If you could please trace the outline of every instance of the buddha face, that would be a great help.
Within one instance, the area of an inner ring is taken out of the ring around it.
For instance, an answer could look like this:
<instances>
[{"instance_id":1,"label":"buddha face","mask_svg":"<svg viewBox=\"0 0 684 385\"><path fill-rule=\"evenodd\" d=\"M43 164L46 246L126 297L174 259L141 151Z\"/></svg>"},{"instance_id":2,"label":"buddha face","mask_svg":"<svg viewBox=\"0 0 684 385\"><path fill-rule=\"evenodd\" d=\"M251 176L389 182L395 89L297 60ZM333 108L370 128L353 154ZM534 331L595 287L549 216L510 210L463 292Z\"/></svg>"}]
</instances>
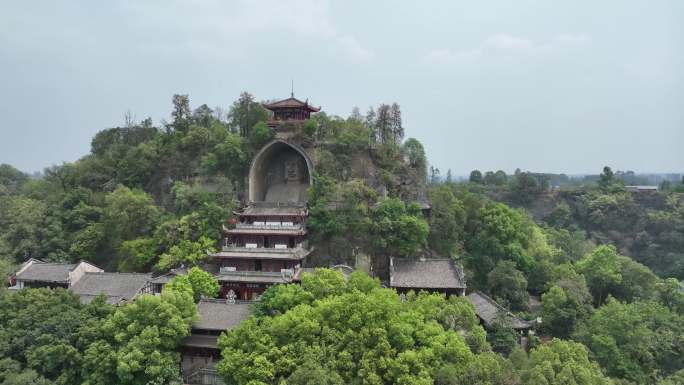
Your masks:
<instances>
[{"instance_id":1,"label":"buddha face","mask_svg":"<svg viewBox=\"0 0 684 385\"><path fill-rule=\"evenodd\" d=\"M297 160L289 160L285 162L285 179L288 181L299 181L300 179L299 165Z\"/></svg>"}]
</instances>

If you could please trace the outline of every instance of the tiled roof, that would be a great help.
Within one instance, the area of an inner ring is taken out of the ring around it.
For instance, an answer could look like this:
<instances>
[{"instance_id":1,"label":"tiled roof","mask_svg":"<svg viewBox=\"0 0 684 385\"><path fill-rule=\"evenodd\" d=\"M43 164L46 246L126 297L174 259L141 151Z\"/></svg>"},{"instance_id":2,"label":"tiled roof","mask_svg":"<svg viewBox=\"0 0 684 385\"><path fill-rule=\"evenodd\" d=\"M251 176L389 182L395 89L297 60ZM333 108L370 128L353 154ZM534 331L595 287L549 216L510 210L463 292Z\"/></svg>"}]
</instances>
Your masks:
<instances>
[{"instance_id":1,"label":"tiled roof","mask_svg":"<svg viewBox=\"0 0 684 385\"><path fill-rule=\"evenodd\" d=\"M303 102L295 97L291 97L286 99L278 101L271 103L264 104L264 107L270 110L278 109L283 108L303 108L307 109L311 112L316 112L320 111L320 108L313 107L306 102Z\"/></svg>"},{"instance_id":2,"label":"tiled roof","mask_svg":"<svg viewBox=\"0 0 684 385\"><path fill-rule=\"evenodd\" d=\"M74 264L52 263L46 263L36 261L17 274L16 278L19 280L28 281L35 281L52 282L67 283L69 278L69 273L78 265Z\"/></svg>"},{"instance_id":3,"label":"tiled roof","mask_svg":"<svg viewBox=\"0 0 684 385\"><path fill-rule=\"evenodd\" d=\"M177 269L172 269L168 272L150 279L149 283L165 284L175 277L179 275L185 275L189 272L187 268L179 268Z\"/></svg>"},{"instance_id":4,"label":"tiled roof","mask_svg":"<svg viewBox=\"0 0 684 385\"><path fill-rule=\"evenodd\" d=\"M199 320L192 327L196 329L211 330L229 330L237 326L250 315L249 303L227 303L226 300L201 300L198 305Z\"/></svg>"},{"instance_id":5,"label":"tiled roof","mask_svg":"<svg viewBox=\"0 0 684 385\"><path fill-rule=\"evenodd\" d=\"M390 286L400 288L448 289L465 288L466 286L465 278L461 268L450 259L409 259L391 258L390 265Z\"/></svg>"},{"instance_id":6,"label":"tiled roof","mask_svg":"<svg viewBox=\"0 0 684 385\"><path fill-rule=\"evenodd\" d=\"M513 329L526 329L531 327L535 323L532 321L525 321L515 316L502 306L486 295L478 291L475 291L467 295L468 300L473 304L477 315L488 327L494 321L499 314L501 314L505 316L508 322Z\"/></svg>"},{"instance_id":7,"label":"tiled roof","mask_svg":"<svg viewBox=\"0 0 684 385\"><path fill-rule=\"evenodd\" d=\"M300 247L296 248L279 249L271 248L255 248L233 247L226 247L221 251L210 255L211 257L218 258L233 258L256 259L294 260L300 260L306 257L311 252L308 250Z\"/></svg>"},{"instance_id":8,"label":"tiled roof","mask_svg":"<svg viewBox=\"0 0 684 385\"><path fill-rule=\"evenodd\" d=\"M217 281L230 282L259 283L273 284L278 283L288 283L292 281L292 277L287 277L279 272L248 271L233 271L231 272L225 272L219 273L216 277Z\"/></svg>"},{"instance_id":9,"label":"tiled roof","mask_svg":"<svg viewBox=\"0 0 684 385\"><path fill-rule=\"evenodd\" d=\"M217 349L217 344L218 336L212 335L204 335L192 334L184 339L180 345L187 347L202 348L206 348Z\"/></svg>"},{"instance_id":10,"label":"tiled roof","mask_svg":"<svg viewBox=\"0 0 684 385\"><path fill-rule=\"evenodd\" d=\"M84 274L82 278L73 285L70 290L81 297L82 302L90 302L95 297L99 295L103 295L107 297L107 303L118 303L122 301L133 299L148 282L151 278L151 274L129 273L89 273Z\"/></svg>"},{"instance_id":11,"label":"tiled roof","mask_svg":"<svg viewBox=\"0 0 684 385\"><path fill-rule=\"evenodd\" d=\"M260 235L264 234L271 235L293 235L291 236L305 235L307 231L302 228L275 228L275 227L268 229L255 227L253 228L240 228L230 229L226 231L226 233L233 234L249 234Z\"/></svg>"},{"instance_id":12,"label":"tiled roof","mask_svg":"<svg viewBox=\"0 0 684 385\"><path fill-rule=\"evenodd\" d=\"M239 215L252 216L304 216L308 213L305 206L293 204L289 205L268 205L264 204L262 205L252 204L244 209Z\"/></svg>"}]
</instances>

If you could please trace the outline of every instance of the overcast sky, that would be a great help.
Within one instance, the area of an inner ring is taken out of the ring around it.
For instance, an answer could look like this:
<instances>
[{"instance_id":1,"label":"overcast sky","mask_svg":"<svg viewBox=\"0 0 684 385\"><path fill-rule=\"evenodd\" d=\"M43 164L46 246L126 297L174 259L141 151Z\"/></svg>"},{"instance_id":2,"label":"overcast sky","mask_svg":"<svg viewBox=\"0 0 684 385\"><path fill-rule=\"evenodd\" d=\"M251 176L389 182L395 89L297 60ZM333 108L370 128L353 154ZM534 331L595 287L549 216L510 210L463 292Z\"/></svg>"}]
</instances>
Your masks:
<instances>
[{"instance_id":1,"label":"overcast sky","mask_svg":"<svg viewBox=\"0 0 684 385\"><path fill-rule=\"evenodd\" d=\"M84 156L96 131L123 123L124 112L129 111L137 118L169 119L172 93L188 93L193 107L203 104L226 107L245 89L260 99L287 98L293 78L296 96L308 99L329 113L345 116L357 105L363 112L372 104L398 102L402 108L407 135L424 143L430 162L444 171L450 167L455 174L465 174L474 168L576 173L597 173L605 163L616 169L644 172L683 172L684 164L684 1L523 1L283 1L24 1L0 2L0 161L30 172Z\"/></svg>"}]
</instances>

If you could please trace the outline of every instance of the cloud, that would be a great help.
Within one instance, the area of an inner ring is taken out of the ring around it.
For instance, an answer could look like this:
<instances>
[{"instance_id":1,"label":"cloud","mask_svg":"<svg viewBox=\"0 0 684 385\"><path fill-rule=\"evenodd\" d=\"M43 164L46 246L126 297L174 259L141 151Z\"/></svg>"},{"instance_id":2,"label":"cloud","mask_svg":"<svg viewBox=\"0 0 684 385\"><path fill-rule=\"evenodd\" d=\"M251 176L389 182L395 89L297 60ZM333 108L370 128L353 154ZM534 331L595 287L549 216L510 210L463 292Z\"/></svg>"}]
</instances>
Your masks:
<instances>
[{"instance_id":1,"label":"cloud","mask_svg":"<svg viewBox=\"0 0 684 385\"><path fill-rule=\"evenodd\" d=\"M374 53L363 47L356 38L350 35L344 35L337 38L334 47L334 51L341 54L349 61L353 63L363 63L371 61L373 59Z\"/></svg>"},{"instance_id":2,"label":"cloud","mask_svg":"<svg viewBox=\"0 0 684 385\"><path fill-rule=\"evenodd\" d=\"M255 37L277 41L286 37L293 40L304 40L308 44L317 42L328 46L333 54L353 63L359 63L371 60L374 53L363 46L356 38L340 30L334 23L329 1L305 0L294 0L290 1L272 0L255 1L245 0L230 1L212 0L200 0L191 2L177 0L161 6L157 3L132 1L126 5L130 13L138 16L136 26L156 34L166 30L188 42L164 39L160 46L177 44L186 47L192 47L196 42L200 43L197 48L202 53L223 51L226 55L241 55L250 48L245 41L254 41ZM179 18L185 22L178 23Z\"/></svg>"},{"instance_id":3,"label":"cloud","mask_svg":"<svg viewBox=\"0 0 684 385\"><path fill-rule=\"evenodd\" d=\"M589 36L584 34L560 34L547 41L541 42L536 42L532 40L503 33L498 33L490 36L483 41L478 47L470 49L456 50L448 48L440 48L431 50L424 55L423 60L428 63L437 64L450 64L468 62L479 60L489 57L516 56L533 56L551 53L565 50L586 44L591 40Z\"/></svg>"}]
</instances>

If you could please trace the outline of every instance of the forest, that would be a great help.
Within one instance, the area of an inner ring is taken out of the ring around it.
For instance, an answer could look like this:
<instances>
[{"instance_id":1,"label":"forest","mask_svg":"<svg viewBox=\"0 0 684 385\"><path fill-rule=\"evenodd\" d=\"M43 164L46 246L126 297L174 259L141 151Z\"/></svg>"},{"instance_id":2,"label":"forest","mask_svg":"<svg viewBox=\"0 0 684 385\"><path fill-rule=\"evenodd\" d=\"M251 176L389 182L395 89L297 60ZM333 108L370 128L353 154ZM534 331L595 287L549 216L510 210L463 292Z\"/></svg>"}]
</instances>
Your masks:
<instances>
[{"instance_id":1,"label":"forest","mask_svg":"<svg viewBox=\"0 0 684 385\"><path fill-rule=\"evenodd\" d=\"M597 176L579 183L557 186L542 174L517 170L509 176L503 171L472 171L468 180L457 181L430 166L421 142L405 136L399 104L380 104L363 115L356 107L348 117L330 116L322 111L296 130L297 139L316 143L316 175L308 193L310 241L315 249L311 265L353 264L359 256L368 256L377 267L390 257L450 257L465 268L469 289L479 289L523 319L542 318L526 352L517 346L515 331L503 320L485 331L465 298L413 292L404 299L364 272L356 271L346 281L339 272L323 268L304 276L301 284L273 285L253 308L252 317L218 339L223 356L217 370L227 384L434 384L544 385L637 384L671 385L684 383L684 214L684 181L645 194L629 191L621 174L605 166ZM0 273L8 277L20 263L30 258L59 262L89 261L112 272L164 272L179 266L198 266L221 242L222 226L244 199L245 181L251 157L274 136L265 123L269 114L253 96L245 92L228 108L191 107L188 95L173 95L170 120L156 125L149 119L99 131L92 140L90 153L75 162L47 167L40 176L30 176L7 164L0 165ZM0 288L0 384L179 384L177 344L190 333L200 296L215 296L219 286L211 275L195 267L166 286L161 296L144 295L118 308L97 300L85 306L68 290L26 289L14 294ZM430 203L430 215L424 216L419 203Z\"/></svg>"}]
</instances>

